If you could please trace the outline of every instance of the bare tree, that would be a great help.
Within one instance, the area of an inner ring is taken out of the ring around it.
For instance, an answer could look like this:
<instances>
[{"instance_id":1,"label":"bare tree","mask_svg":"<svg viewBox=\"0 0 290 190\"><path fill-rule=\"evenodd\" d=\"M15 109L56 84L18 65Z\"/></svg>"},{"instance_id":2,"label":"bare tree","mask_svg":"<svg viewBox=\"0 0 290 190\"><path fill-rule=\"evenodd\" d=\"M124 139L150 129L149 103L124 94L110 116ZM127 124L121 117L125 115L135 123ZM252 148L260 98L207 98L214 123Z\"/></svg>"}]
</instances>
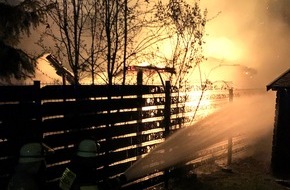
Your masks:
<instances>
[{"instance_id":1,"label":"bare tree","mask_svg":"<svg viewBox=\"0 0 290 190\"><path fill-rule=\"evenodd\" d=\"M191 91L189 81L188 81L196 69L199 75L201 90L201 94L196 106L193 111L193 115L190 120L193 120L201 102L208 83L204 83L202 80L200 64L205 58L203 55L203 49L204 41L203 39L206 23L207 10L202 11L198 2L189 5L185 0L169 0L167 4L160 0L156 6L157 7L157 11L155 15L162 23L161 27L166 29L166 31L170 37L169 41L171 48L169 48L170 54L166 56L158 55L157 58L160 62L164 62L167 66L175 68L176 75L170 75L169 79L177 89L177 93L182 92L186 93L183 99L176 101L176 107L182 107L185 111L185 104L179 104L179 102L186 101L189 97L188 91Z\"/></svg>"},{"instance_id":2,"label":"bare tree","mask_svg":"<svg viewBox=\"0 0 290 190\"><path fill-rule=\"evenodd\" d=\"M156 15L159 20L163 22L162 27L166 28L169 36L170 36L171 50L171 57L167 58L163 57L159 57L160 60L164 62L169 66L175 68L177 73L176 76L169 77L175 86L181 87L184 82L186 82L195 68L199 68L199 64L201 63L204 58L202 52L202 48L204 43L203 39L206 21L207 10L202 11L199 6L199 2L195 2L192 6L183 0L169 0L168 4L161 3L163 1L158 1L157 7L157 11Z\"/></svg>"},{"instance_id":3,"label":"bare tree","mask_svg":"<svg viewBox=\"0 0 290 190\"><path fill-rule=\"evenodd\" d=\"M95 77L98 72L98 68L100 68L101 63L99 63L100 57L101 57L104 50L105 49L103 44L102 43L102 38L104 31L104 27L103 27L99 24L100 22L100 18L99 14L96 10L100 7L98 1L96 1L92 3L92 10L87 12L90 12L89 17L89 26L90 35L89 35L91 39L90 42L90 48L86 51L89 51L86 53L90 56L89 57L87 61L87 67L84 68L84 71L90 73L91 79L92 84L95 84Z\"/></svg>"},{"instance_id":4,"label":"bare tree","mask_svg":"<svg viewBox=\"0 0 290 190\"><path fill-rule=\"evenodd\" d=\"M88 55L88 51L85 51L87 45L83 42L87 39L85 37L87 30L87 24L92 13L89 11L93 10L89 7L93 5L87 1L83 1L73 0L71 1L64 0L55 2L55 8L49 12L49 14L51 21L49 20L45 31L38 43L40 44L45 51L55 54L61 61L67 63L70 67L74 75L75 84L79 84L80 75L80 71L87 65ZM52 40L53 45L48 46L47 44L49 40L46 40L49 36ZM48 3L53 3L52 1Z\"/></svg>"},{"instance_id":5,"label":"bare tree","mask_svg":"<svg viewBox=\"0 0 290 190\"><path fill-rule=\"evenodd\" d=\"M154 21L151 16L154 6L148 2L139 0L112 0L88 1L71 1L64 0L56 2L56 8L49 14L53 22L49 23L39 42L43 49L56 55L64 64L68 63L75 76L76 83L78 83L81 77L84 75L90 76L93 85L96 80L101 80L110 85L117 83L126 84L126 69L128 65L133 64L141 57L146 54L145 50L157 42L166 38L161 32L160 28L153 32L145 33L143 28L156 28L156 20ZM50 38L53 43L46 41Z\"/></svg>"},{"instance_id":6,"label":"bare tree","mask_svg":"<svg viewBox=\"0 0 290 190\"><path fill-rule=\"evenodd\" d=\"M104 65L99 65L101 69L106 71L107 84L111 84L119 83L126 84L126 69L129 64L134 64L138 57L142 57L144 50L156 42L164 39L156 33L153 35L140 35L144 29L153 26L154 20L148 15L151 15L154 7L150 3L145 1L135 0L127 1L129 0L102 0L100 6L98 19L100 18L98 26L100 31L102 31L99 35L104 40L100 42L103 46L103 56L99 58L99 63L106 62L106 67L104 70ZM118 77L121 73L122 77ZM104 72L100 72L102 75Z\"/></svg>"}]
</instances>

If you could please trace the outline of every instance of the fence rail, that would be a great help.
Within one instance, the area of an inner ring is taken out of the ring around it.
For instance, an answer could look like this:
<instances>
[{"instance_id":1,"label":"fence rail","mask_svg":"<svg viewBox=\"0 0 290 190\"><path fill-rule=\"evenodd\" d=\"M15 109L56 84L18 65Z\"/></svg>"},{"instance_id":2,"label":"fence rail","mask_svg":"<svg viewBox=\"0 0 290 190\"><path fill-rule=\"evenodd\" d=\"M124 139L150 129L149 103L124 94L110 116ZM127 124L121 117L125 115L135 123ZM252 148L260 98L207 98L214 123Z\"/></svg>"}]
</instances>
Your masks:
<instances>
[{"instance_id":1,"label":"fence rail","mask_svg":"<svg viewBox=\"0 0 290 190\"><path fill-rule=\"evenodd\" d=\"M168 86L164 88L160 86L145 85L111 86L86 85L82 86L48 86L40 87L39 81L30 86L0 86L0 186L0 190L5 187L17 161L18 151L22 144L29 141L40 141L54 149L54 154L47 155L46 160L48 165L47 174L48 183L53 187L75 152L75 146L83 138L93 138L100 143L101 148L98 160L98 179L101 180L122 173L128 168L140 157L165 140L166 135L186 126L205 116L217 108L228 102L230 98L228 90L208 90L203 92L196 90L189 92L179 92Z\"/></svg>"}]
</instances>

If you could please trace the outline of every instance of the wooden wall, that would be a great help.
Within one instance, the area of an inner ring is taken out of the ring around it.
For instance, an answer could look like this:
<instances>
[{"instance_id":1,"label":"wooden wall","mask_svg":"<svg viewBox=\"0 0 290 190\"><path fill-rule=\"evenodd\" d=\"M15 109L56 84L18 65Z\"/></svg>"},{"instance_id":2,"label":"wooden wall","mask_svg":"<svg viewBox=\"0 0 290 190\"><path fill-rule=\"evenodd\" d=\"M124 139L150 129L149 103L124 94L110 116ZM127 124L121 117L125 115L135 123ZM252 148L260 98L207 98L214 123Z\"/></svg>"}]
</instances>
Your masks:
<instances>
[{"instance_id":1,"label":"wooden wall","mask_svg":"<svg viewBox=\"0 0 290 190\"><path fill-rule=\"evenodd\" d=\"M286 89L282 88L278 90L277 91L276 104L275 119L272 148L272 157L271 166L273 174L277 177L282 178L287 178L287 180L290 176L290 153L289 149L290 145L290 119L289 115L290 111L290 95L288 91L290 89Z\"/></svg>"}]
</instances>

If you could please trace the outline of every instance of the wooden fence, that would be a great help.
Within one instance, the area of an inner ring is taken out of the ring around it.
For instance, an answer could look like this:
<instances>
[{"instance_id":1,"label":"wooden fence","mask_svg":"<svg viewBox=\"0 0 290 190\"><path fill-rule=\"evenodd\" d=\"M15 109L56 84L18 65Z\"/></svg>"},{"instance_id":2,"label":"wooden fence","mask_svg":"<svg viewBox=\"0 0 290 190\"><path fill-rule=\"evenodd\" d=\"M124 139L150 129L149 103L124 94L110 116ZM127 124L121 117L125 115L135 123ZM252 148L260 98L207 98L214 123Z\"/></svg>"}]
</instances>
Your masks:
<instances>
[{"instance_id":1,"label":"wooden fence","mask_svg":"<svg viewBox=\"0 0 290 190\"><path fill-rule=\"evenodd\" d=\"M0 86L0 189L4 189L16 165L18 152L23 143L31 141L39 141L44 143L54 150L54 154L46 155L48 184L53 188L65 168L74 154L76 145L83 138L94 138L101 146L97 167L99 180L120 174L128 168L139 158L165 140L166 136L177 130L193 123L229 101L230 95L228 89L210 90L204 91L196 90L189 92L179 92L167 83L165 87L148 85L104 86L93 85L77 86L48 86L40 87L39 81L30 86Z\"/></svg>"}]
</instances>

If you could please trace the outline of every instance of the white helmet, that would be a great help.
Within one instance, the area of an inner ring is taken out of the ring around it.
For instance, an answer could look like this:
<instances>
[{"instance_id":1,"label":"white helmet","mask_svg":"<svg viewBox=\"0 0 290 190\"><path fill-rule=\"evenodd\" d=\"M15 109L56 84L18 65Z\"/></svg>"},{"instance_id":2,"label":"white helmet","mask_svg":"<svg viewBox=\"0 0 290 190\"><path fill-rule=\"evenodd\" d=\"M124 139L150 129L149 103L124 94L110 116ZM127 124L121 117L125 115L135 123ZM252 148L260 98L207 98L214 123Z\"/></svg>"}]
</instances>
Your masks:
<instances>
[{"instance_id":1,"label":"white helmet","mask_svg":"<svg viewBox=\"0 0 290 190\"><path fill-rule=\"evenodd\" d=\"M44 160L43 148L41 144L39 143L28 143L24 145L23 145L20 150L19 161L19 163L26 163L37 162L43 160Z\"/></svg>"},{"instance_id":2,"label":"white helmet","mask_svg":"<svg viewBox=\"0 0 290 190\"><path fill-rule=\"evenodd\" d=\"M95 157L97 156L97 152L99 148L100 145L95 142L94 140L86 139L81 141L78 147L77 156L84 157Z\"/></svg>"}]
</instances>

